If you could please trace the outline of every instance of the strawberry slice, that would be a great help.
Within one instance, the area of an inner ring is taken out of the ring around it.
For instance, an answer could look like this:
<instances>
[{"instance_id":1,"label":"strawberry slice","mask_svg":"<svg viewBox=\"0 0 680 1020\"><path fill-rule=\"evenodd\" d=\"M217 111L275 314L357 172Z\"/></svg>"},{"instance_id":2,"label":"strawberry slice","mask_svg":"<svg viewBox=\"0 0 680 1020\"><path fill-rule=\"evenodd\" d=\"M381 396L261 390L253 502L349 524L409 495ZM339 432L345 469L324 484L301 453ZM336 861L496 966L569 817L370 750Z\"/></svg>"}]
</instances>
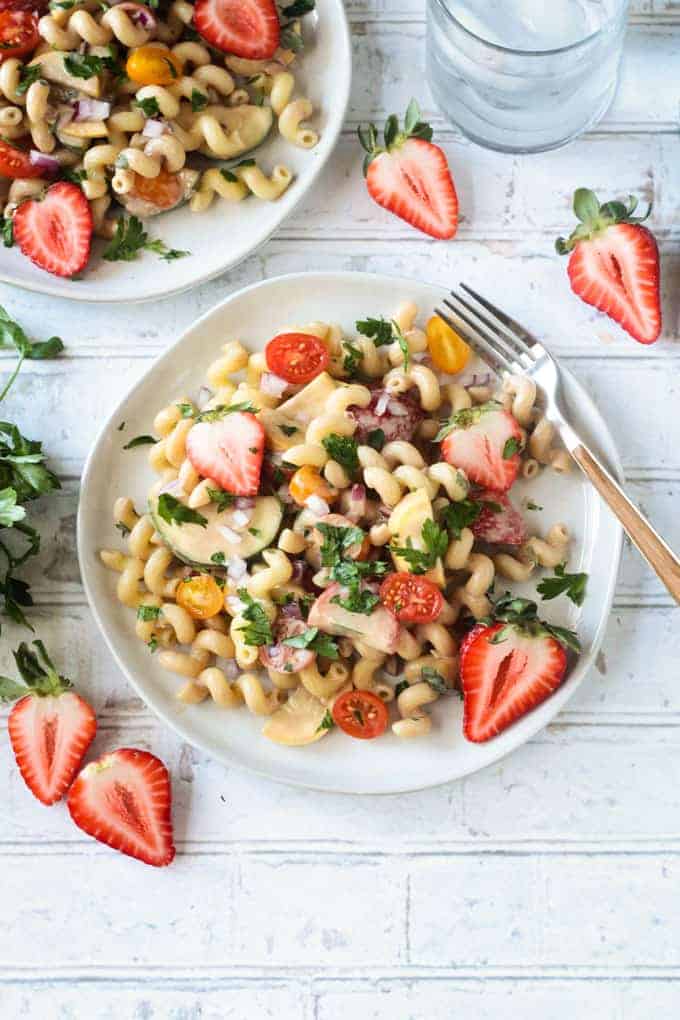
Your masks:
<instances>
[{"instance_id":1,"label":"strawberry slice","mask_svg":"<svg viewBox=\"0 0 680 1020\"><path fill-rule=\"evenodd\" d=\"M376 128L373 124L359 127L358 132L360 141L367 154L363 164L369 194L378 204L426 234L438 239L450 239L455 235L458 223L458 200L446 157L441 148L431 142L432 130L429 124L421 121L418 104L412 99L406 111L403 131L399 131L399 122L395 115L389 116L384 129L384 146L378 145Z\"/></svg>"},{"instance_id":2,"label":"strawberry slice","mask_svg":"<svg viewBox=\"0 0 680 1020\"><path fill-rule=\"evenodd\" d=\"M474 499L482 504L482 509L475 521L470 525L472 532L478 540L493 544L500 544L516 546L522 545L528 539L528 531L524 520L520 512L511 502L505 493L487 490L481 493L475 494Z\"/></svg>"},{"instance_id":3,"label":"strawberry slice","mask_svg":"<svg viewBox=\"0 0 680 1020\"><path fill-rule=\"evenodd\" d=\"M202 477L214 479L224 491L241 496L253 496L258 494L264 451L265 437L264 429L256 417L250 412L235 411L211 420L211 415L218 412L207 412L205 420L196 423L187 434L186 453L193 466Z\"/></svg>"},{"instance_id":4,"label":"strawberry slice","mask_svg":"<svg viewBox=\"0 0 680 1020\"><path fill-rule=\"evenodd\" d=\"M273 0L197 0L194 7L194 23L197 30L211 46L239 57L254 60L266 60L273 57L279 45L280 37L280 26L277 11Z\"/></svg>"},{"instance_id":5,"label":"strawberry slice","mask_svg":"<svg viewBox=\"0 0 680 1020\"><path fill-rule=\"evenodd\" d=\"M437 438L442 440L442 455L447 462L464 471L470 481L496 493L506 492L515 481L520 465L520 452L522 441L522 432L514 416L494 400L485 404L464 409L454 414L440 432Z\"/></svg>"},{"instance_id":6,"label":"strawberry slice","mask_svg":"<svg viewBox=\"0 0 680 1020\"><path fill-rule=\"evenodd\" d=\"M175 856L170 809L171 791L169 774L164 764L152 754L143 750L124 748L106 754L86 766L79 774L69 792L67 803L72 818L77 826L96 839L123 853L157 867L168 865Z\"/></svg>"},{"instance_id":7,"label":"strawberry slice","mask_svg":"<svg viewBox=\"0 0 680 1020\"><path fill-rule=\"evenodd\" d=\"M577 189L574 196L574 211L580 222L568 239L559 238L555 245L559 254L571 253L568 266L568 273L572 289L582 300L603 312L620 324L639 343L650 344L657 340L661 331L660 279L658 246L652 233L641 224L651 210L651 205L644 217L632 216L638 201L631 195L628 205L615 201L600 205L594 193L587 189Z\"/></svg>"},{"instance_id":8,"label":"strawberry slice","mask_svg":"<svg viewBox=\"0 0 680 1020\"><path fill-rule=\"evenodd\" d=\"M58 276L69 277L83 270L89 259L93 226L92 216L88 202L80 188L71 183L62 181L52 185L41 199L30 199L20 204L14 215L14 237L22 252L41 268Z\"/></svg>"},{"instance_id":9,"label":"strawberry slice","mask_svg":"<svg viewBox=\"0 0 680 1020\"><path fill-rule=\"evenodd\" d=\"M11 744L22 778L36 798L48 806L61 799L71 783L96 732L96 717L90 705L81 697L70 690L71 682L58 674L41 641L34 641L39 653L33 653L24 642L13 655L26 686L5 677L0 677L0 701L19 699L10 713L8 727Z\"/></svg>"},{"instance_id":10,"label":"strawberry slice","mask_svg":"<svg viewBox=\"0 0 680 1020\"><path fill-rule=\"evenodd\" d=\"M535 603L508 595L496 602L495 613L496 621L489 625L476 625L460 646L460 671L464 702L464 735L471 742L483 742L495 736L546 699L561 684L566 670L567 660L564 644L577 649L579 644L572 633L537 620Z\"/></svg>"}]
</instances>

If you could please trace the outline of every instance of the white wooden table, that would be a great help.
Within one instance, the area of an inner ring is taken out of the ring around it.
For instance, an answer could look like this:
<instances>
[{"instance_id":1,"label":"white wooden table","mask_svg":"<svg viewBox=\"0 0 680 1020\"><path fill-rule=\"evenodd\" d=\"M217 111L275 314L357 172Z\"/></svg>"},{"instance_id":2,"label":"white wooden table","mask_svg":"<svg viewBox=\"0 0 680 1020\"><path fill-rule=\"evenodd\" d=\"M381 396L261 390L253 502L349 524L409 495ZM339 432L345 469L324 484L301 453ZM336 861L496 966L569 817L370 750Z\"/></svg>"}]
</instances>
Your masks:
<instances>
[{"instance_id":1,"label":"white wooden table","mask_svg":"<svg viewBox=\"0 0 680 1020\"><path fill-rule=\"evenodd\" d=\"M18 775L3 731L0 815L0 1017L4 1020L223 1020L344 1020L348 1015L368 1020L547 1020L591 1016L606 1020L678 1020L680 1000L680 616L638 556L626 548L607 638L593 675L554 724L511 757L469 779L418 795L359 799L291 790L218 765L168 733L133 695L104 649L85 602L76 564L74 525L80 468L102 420L154 357L204 310L243 284L285 272L316 268L387 271L445 284L461 278L492 292L511 311L549 339L597 401L618 442L631 494L676 547L680 544L680 360L676 345L680 286L680 141L677 122L680 79L680 2L636 0L618 98L603 124L565 150L530 158L495 155L465 143L434 114L436 136L448 151L459 193L463 220L455 242L433 244L371 204L362 189L355 124L404 107L414 88L430 113L422 82L424 31L422 0L350 0L356 66L351 111L338 152L311 197L260 253L223 279L156 306L87 307L0 287L0 302L38 338L60 332L68 350L58 361L26 364L4 411L45 445L65 484L42 510L43 553L30 572L38 605L32 619L49 648L98 710L100 751L125 744L153 748L172 770L178 859L169 870L151 870L82 836L61 806L46 810L31 798ZM564 261L553 254L553 237L571 226L570 195L579 184L593 187L603 198L636 194L655 198L653 225L663 254L665 338L651 349L636 345L569 294ZM9 649L29 635L8 627L2 635L2 672L9 667Z\"/></svg>"}]
</instances>

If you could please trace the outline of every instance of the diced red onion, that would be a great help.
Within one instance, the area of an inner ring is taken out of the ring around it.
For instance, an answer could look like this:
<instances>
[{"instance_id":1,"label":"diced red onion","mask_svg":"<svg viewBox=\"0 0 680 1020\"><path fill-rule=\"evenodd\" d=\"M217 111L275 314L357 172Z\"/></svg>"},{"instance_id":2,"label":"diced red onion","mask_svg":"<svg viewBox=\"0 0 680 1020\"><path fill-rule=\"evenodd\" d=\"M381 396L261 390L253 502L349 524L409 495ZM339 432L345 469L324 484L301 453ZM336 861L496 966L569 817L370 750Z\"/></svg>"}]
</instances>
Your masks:
<instances>
[{"instance_id":1,"label":"diced red onion","mask_svg":"<svg viewBox=\"0 0 680 1020\"><path fill-rule=\"evenodd\" d=\"M223 671L228 680L235 680L238 676L240 672L238 665L235 659L225 659L224 664Z\"/></svg>"},{"instance_id":2,"label":"diced red onion","mask_svg":"<svg viewBox=\"0 0 680 1020\"><path fill-rule=\"evenodd\" d=\"M243 559L236 556L230 559L227 569L227 576L231 579L237 581L243 578L247 572L247 562Z\"/></svg>"},{"instance_id":3,"label":"diced red onion","mask_svg":"<svg viewBox=\"0 0 680 1020\"><path fill-rule=\"evenodd\" d=\"M158 138L169 131L169 126L165 121L149 118L146 121L142 130L142 135L151 138Z\"/></svg>"},{"instance_id":4,"label":"diced red onion","mask_svg":"<svg viewBox=\"0 0 680 1020\"><path fill-rule=\"evenodd\" d=\"M53 176L59 173L61 168L58 160L50 155L35 150L31 150L29 156L31 164L35 165L48 176Z\"/></svg>"},{"instance_id":5,"label":"diced red onion","mask_svg":"<svg viewBox=\"0 0 680 1020\"><path fill-rule=\"evenodd\" d=\"M293 560L293 568L292 579L294 583L298 583L302 582L305 574L306 564L301 560Z\"/></svg>"},{"instance_id":6,"label":"diced red onion","mask_svg":"<svg viewBox=\"0 0 680 1020\"><path fill-rule=\"evenodd\" d=\"M282 484L278 489L276 494L279 498L283 502L287 504L292 504L294 501L290 494L289 489L287 484Z\"/></svg>"},{"instance_id":7,"label":"diced red onion","mask_svg":"<svg viewBox=\"0 0 680 1020\"><path fill-rule=\"evenodd\" d=\"M117 5L120 10L125 10L129 15L134 24L140 26L148 31L155 31L157 24L156 18L146 6L131 2L122 2Z\"/></svg>"},{"instance_id":8,"label":"diced red onion","mask_svg":"<svg viewBox=\"0 0 680 1020\"><path fill-rule=\"evenodd\" d=\"M201 386L198 392L197 405L202 411L213 395L212 391L207 386Z\"/></svg>"},{"instance_id":9,"label":"diced red onion","mask_svg":"<svg viewBox=\"0 0 680 1020\"><path fill-rule=\"evenodd\" d=\"M237 497L234 502L235 509L240 510L252 510L255 506L255 499L251 497Z\"/></svg>"},{"instance_id":10,"label":"diced red onion","mask_svg":"<svg viewBox=\"0 0 680 1020\"><path fill-rule=\"evenodd\" d=\"M248 524L252 517L252 511L236 510L231 514L231 520L235 528L243 528Z\"/></svg>"},{"instance_id":11,"label":"diced red onion","mask_svg":"<svg viewBox=\"0 0 680 1020\"><path fill-rule=\"evenodd\" d=\"M366 498L366 490L364 484L357 483L352 486L350 493L350 497L352 501L360 501Z\"/></svg>"},{"instance_id":12,"label":"diced red onion","mask_svg":"<svg viewBox=\"0 0 680 1020\"><path fill-rule=\"evenodd\" d=\"M406 417L409 413L408 409L399 402L395 400L390 400L388 409L391 414L396 417Z\"/></svg>"},{"instance_id":13,"label":"diced red onion","mask_svg":"<svg viewBox=\"0 0 680 1020\"><path fill-rule=\"evenodd\" d=\"M330 507L328 503L320 497L315 494L311 494L304 502L304 505L314 514L319 517L330 513Z\"/></svg>"},{"instance_id":14,"label":"diced red onion","mask_svg":"<svg viewBox=\"0 0 680 1020\"><path fill-rule=\"evenodd\" d=\"M89 98L77 100L76 107L75 120L79 122L104 120L109 117L111 110L111 103L104 101Z\"/></svg>"},{"instance_id":15,"label":"diced red onion","mask_svg":"<svg viewBox=\"0 0 680 1020\"><path fill-rule=\"evenodd\" d=\"M275 397L281 397L289 385L287 381L274 374L269 372L264 372L260 378L260 388L262 392Z\"/></svg>"},{"instance_id":16,"label":"diced red onion","mask_svg":"<svg viewBox=\"0 0 680 1020\"><path fill-rule=\"evenodd\" d=\"M229 544L237 544L241 541L241 537L236 531L229 527L221 524L217 529Z\"/></svg>"},{"instance_id":17,"label":"diced red onion","mask_svg":"<svg viewBox=\"0 0 680 1020\"><path fill-rule=\"evenodd\" d=\"M160 490L160 494L178 494L184 492L182 484L178 479L175 479L162 486Z\"/></svg>"},{"instance_id":18,"label":"diced red onion","mask_svg":"<svg viewBox=\"0 0 680 1020\"><path fill-rule=\"evenodd\" d=\"M390 400L390 393L386 391L381 393L376 403L375 412L378 417L380 417L384 415Z\"/></svg>"},{"instance_id":19,"label":"diced red onion","mask_svg":"<svg viewBox=\"0 0 680 1020\"><path fill-rule=\"evenodd\" d=\"M291 619L302 619L302 613L299 604L296 602L292 602L286 604L281 607L281 615Z\"/></svg>"}]
</instances>

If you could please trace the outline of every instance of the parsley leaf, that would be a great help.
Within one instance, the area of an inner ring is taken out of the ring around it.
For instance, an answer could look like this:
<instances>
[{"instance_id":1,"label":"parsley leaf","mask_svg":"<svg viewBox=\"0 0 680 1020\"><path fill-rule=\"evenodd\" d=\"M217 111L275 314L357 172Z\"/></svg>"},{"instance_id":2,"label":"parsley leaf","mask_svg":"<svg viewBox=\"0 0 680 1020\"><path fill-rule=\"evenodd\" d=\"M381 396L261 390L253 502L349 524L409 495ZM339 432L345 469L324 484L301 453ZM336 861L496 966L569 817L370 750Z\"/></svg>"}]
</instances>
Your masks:
<instances>
[{"instance_id":1,"label":"parsley leaf","mask_svg":"<svg viewBox=\"0 0 680 1020\"><path fill-rule=\"evenodd\" d=\"M195 524L205 528L207 525L207 520L203 515L182 503L177 499L168 493L162 493L159 497L157 507L159 516L168 523L174 523L181 525L188 523Z\"/></svg>"},{"instance_id":2,"label":"parsley leaf","mask_svg":"<svg viewBox=\"0 0 680 1020\"><path fill-rule=\"evenodd\" d=\"M528 500L526 504L527 509L531 511L542 511L544 507L537 504L531 500Z\"/></svg>"},{"instance_id":3,"label":"parsley leaf","mask_svg":"<svg viewBox=\"0 0 680 1020\"><path fill-rule=\"evenodd\" d=\"M580 606L584 603L588 573L565 573L565 564L560 564L555 569L554 576L545 578L537 585L537 589L543 600L551 600L564 593L576 606Z\"/></svg>"},{"instance_id":4,"label":"parsley leaf","mask_svg":"<svg viewBox=\"0 0 680 1020\"><path fill-rule=\"evenodd\" d=\"M405 690L409 688L410 684L408 680L403 679L397 683L394 689L395 698L398 698L401 693Z\"/></svg>"},{"instance_id":5,"label":"parsley leaf","mask_svg":"<svg viewBox=\"0 0 680 1020\"><path fill-rule=\"evenodd\" d=\"M212 554L210 558L212 563L219 565L224 565L225 561L225 554L222 552L217 552Z\"/></svg>"},{"instance_id":6,"label":"parsley leaf","mask_svg":"<svg viewBox=\"0 0 680 1020\"><path fill-rule=\"evenodd\" d=\"M374 449L378 451L382 450L386 441L385 431L379 428L369 432L367 438L367 444Z\"/></svg>"},{"instance_id":7,"label":"parsley leaf","mask_svg":"<svg viewBox=\"0 0 680 1020\"><path fill-rule=\"evenodd\" d=\"M323 537L323 541L320 552L322 566L331 567L343 558L344 552L356 544L361 544L365 537L364 531L358 527L343 527L321 522L314 525Z\"/></svg>"},{"instance_id":8,"label":"parsley leaf","mask_svg":"<svg viewBox=\"0 0 680 1020\"><path fill-rule=\"evenodd\" d=\"M437 560L444 556L448 547L448 533L431 519L427 519L423 524L421 531L422 540L425 548L419 549L414 547L411 537L407 538L405 547L393 546L391 548L394 555L405 559L413 573L422 574L433 568L436 564Z\"/></svg>"},{"instance_id":9,"label":"parsley leaf","mask_svg":"<svg viewBox=\"0 0 680 1020\"><path fill-rule=\"evenodd\" d=\"M240 412L257 413L257 408L249 401L242 402L230 405L219 405L209 410L202 412L195 416L195 422L212 422L221 420L226 414Z\"/></svg>"},{"instance_id":10,"label":"parsley leaf","mask_svg":"<svg viewBox=\"0 0 680 1020\"><path fill-rule=\"evenodd\" d=\"M157 440L151 435L146 434L144 435L140 435L131 439L128 443L123 446L123 450L128 450L139 446L155 444Z\"/></svg>"},{"instance_id":11,"label":"parsley leaf","mask_svg":"<svg viewBox=\"0 0 680 1020\"><path fill-rule=\"evenodd\" d=\"M157 620L161 613L161 608L156 606L140 604L137 609L137 619L146 622Z\"/></svg>"},{"instance_id":12,"label":"parsley leaf","mask_svg":"<svg viewBox=\"0 0 680 1020\"><path fill-rule=\"evenodd\" d=\"M207 492L211 502L216 504L218 512L222 512L234 504L236 497L235 495L212 487L207 487Z\"/></svg>"},{"instance_id":13,"label":"parsley leaf","mask_svg":"<svg viewBox=\"0 0 680 1020\"><path fill-rule=\"evenodd\" d=\"M352 479L359 472L358 448L357 441L351 437L331 433L322 439L322 443L330 457L342 467Z\"/></svg>"},{"instance_id":14,"label":"parsley leaf","mask_svg":"<svg viewBox=\"0 0 680 1020\"><path fill-rule=\"evenodd\" d=\"M154 96L142 99L135 99L133 105L139 107L147 118L151 118L160 116L161 112L157 99Z\"/></svg>"},{"instance_id":15,"label":"parsley leaf","mask_svg":"<svg viewBox=\"0 0 680 1020\"><path fill-rule=\"evenodd\" d=\"M20 95L24 95L32 84L40 80L42 72L42 68L41 64L22 65L20 73L20 80L15 92Z\"/></svg>"},{"instance_id":16,"label":"parsley leaf","mask_svg":"<svg viewBox=\"0 0 680 1020\"><path fill-rule=\"evenodd\" d=\"M9 218L0 218L0 230L4 247L9 248L13 247L14 243L14 227L12 218L8 217Z\"/></svg>"},{"instance_id":17,"label":"parsley leaf","mask_svg":"<svg viewBox=\"0 0 680 1020\"><path fill-rule=\"evenodd\" d=\"M138 217L134 216L127 217L119 217L113 238L103 252L103 259L110 261L134 261L142 250L152 251L166 261L171 261L189 255L188 251L168 249L162 240L150 240L148 235Z\"/></svg>"},{"instance_id":18,"label":"parsley leaf","mask_svg":"<svg viewBox=\"0 0 680 1020\"><path fill-rule=\"evenodd\" d=\"M190 100L193 113L194 112L200 112L207 106L209 97L197 89L193 87Z\"/></svg>"},{"instance_id":19,"label":"parsley leaf","mask_svg":"<svg viewBox=\"0 0 680 1020\"><path fill-rule=\"evenodd\" d=\"M330 602L337 604L348 611L365 615L370 615L379 601L379 597L369 590L356 587L351 587L345 596L339 594L334 596Z\"/></svg>"},{"instance_id":20,"label":"parsley leaf","mask_svg":"<svg viewBox=\"0 0 680 1020\"><path fill-rule=\"evenodd\" d=\"M373 341L375 347L378 347L391 344L394 340L392 323L387 321L381 317L380 319L372 318L356 321L356 329L362 335L367 337Z\"/></svg>"},{"instance_id":21,"label":"parsley leaf","mask_svg":"<svg viewBox=\"0 0 680 1020\"><path fill-rule=\"evenodd\" d=\"M282 424L278 426L281 432L288 437L290 437L301 430L296 426Z\"/></svg>"},{"instance_id":22,"label":"parsley leaf","mask_svg":"<svg viewBox=\"0 0 680 1020\"><path fill-rule=\"evenodd\" d=\"M281 13L287 18L291 20L302 17L315 9L315 0L296 0L288 6L283 8Z\"/></svg>"},{"instance_id":23,"label":"parsley leaf","mask_svg":"<svg viewBox=\"0 0 680 1020\"><path fill-rule=\"evenodd\" d=\"M505 461L510 459L521 449L519 440L515 437L509 437L505 443L503 448L502 457Z\"/></svg>"},{"instance_id":24,"label":"parsley leaf","mask_svg":"<svg viewBox=\"0 0 680 1020\"><path fill-rule=\"evenodd\" d=\"M443 508L440 515L441 522L455 540L460 538L462 530L475 522L481 513L482 507L481 503L469 497L457 502L452 502Z\"/></svg>"},{"instance_id":25,"label":"parsley leaf","mask_svg":"<svg viewBox=\"0 0 680 1020\"><path fill-rule=\"evenodd\" d=\"M74 52L64 56L63 61L66 72L71 76L77 78L88 79L101 73L104 67L102 57Z\"/></svg>"},{"instance_id":26,"label":"parsley leaf","mask_svg":"<svg viewBox=\"0 0 680 1020\"><path fill-rule=\"evenodd\" d=\"M326 711L319 726L318 725L317 732L333 729L335 725L330 710L326 708Z\"/></svg>"},{"instance_id":27,"label":"parsley leaf","mask_svg":"<svg viewBox=\"0 0 680 1020\"><path fill-rule=\"evenodd\" d=\"M348 341L343 341L342 346L345 352L343 359L343 369L349 376L353 376L357 374L363 356L361 350Z\"/></svg>"},{"instance_id":28,"label":"parsley leaf","mask_svg":"<svg viewBox=\"0 0 680 1020\"><path fill-rule=\"evenodd\" d=\"M422 680L429 684L432 689L441 695L448 693L449 689L446 684L444 677L437 671L434 668L425 666L421 670L421 676Z\"/></svg>"},{"instance_id":29,"label":"parsley leaf","mask_svg":"<svg viewBox=\"0 0 680 1020\"><path fill-rule=\"evenodd\" d=\"M247 622L245 626L237 628L243 632L245 644L255 646L270 645L274 643L274 639L269 620L261 604L255 601L245 588L240 588L237 592L239 598L245 605L242 615Z\"/></svg>"},{"instance_id":30,"label":"parsley leaf","mask_svg":"<svg viewBox=\"0 0 680 1020\"><path fill-rule=\"evenodd\" d=\"M185 419L194 417L195 413L195 409L192 403L187 402L183 402L176 405L180 412L181 417Z\"/></svg>"},{"instance_id":31,"label":"parsley leaf","mask_svg":"<svg viewBox=\"0 0 680 1020\"><path fill-rule=\"evenodd\" d=\"M308 627L306 630L299 634L284 639L281 643L287 646L300 649L309 649L324 657L335 660L339 658L339 652L336 642L328 635L319 631L318 627Z\"/></svg>"}]
</instances>

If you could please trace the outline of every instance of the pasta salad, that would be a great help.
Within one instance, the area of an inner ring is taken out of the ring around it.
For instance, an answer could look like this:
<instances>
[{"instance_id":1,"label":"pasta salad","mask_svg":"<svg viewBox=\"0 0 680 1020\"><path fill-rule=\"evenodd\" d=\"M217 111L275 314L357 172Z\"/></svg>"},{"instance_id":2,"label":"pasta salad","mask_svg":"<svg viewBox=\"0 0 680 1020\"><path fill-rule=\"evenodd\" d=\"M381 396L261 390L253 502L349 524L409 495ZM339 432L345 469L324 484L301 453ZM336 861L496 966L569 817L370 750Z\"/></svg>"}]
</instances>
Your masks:
<instances>
[{"instance_id":1,"label":"pasta salad","mask_svg":"<svg viewBox=\"0 0 680 1020\"><path fill-rule=\"evenodd\" d=\"M470 374L468 346L436 315L421 329L413 302L404 302L390 319L359 320L355 337L321 321L285 329L254 354L231 338L208 368L206 384L195 400L183 395L157 412L152 435L136 437L125 448L149 444L148 460L157 477L144 508L122 495L114 505L114 523L125 539L125 550L101 550L102 564L118 573L117 598L136 613L135 630L164 668L182 679L176 697L188 705L211 699L223 708L245 707L266 719L263 734L280 745L303 746L322 739L336 726L356 738L376 738L389 728L399 739L425 736L434 724L426 706L452 693L463 693L465 737L475 742L492 738L554 691L565 675L569 649L579 650L574 633L539 620L534 602L505 593L506 581L525 581L543 567L555 572L537 585L544 600L563 594L581 604L587 575L566 572L571 537L565 524L555 523L545 535L532 534L509 493L518 477L530 479L545 467L563 473L571 464L537 405L535 385L525 377Z\"/></svg>"},{"instance_id":2,"label":"pasta salad","mask_svg":"<svg viewBox=\"0 0 680 1020\"><path fill-rule=\"evenodd\" d=\"M309 122L314 113L310 100L296 91L295 64L303 50L302 17L314 9L314 0L285 0L278 9L272 0L149 0L108 4L93 0L37 0L0 12L0 184L4 185L4 243L15 242L35 264L56 275L70 277L82 271L89 260L92 234L109 239L104 259L130 260L146 247L169 259L187 254L150 240L141 222L186 202L197 214L210 208L215 198L237 203L252 195L267 202L278 199L292 182L292 170L284 164L262 168L252 154L275 129L291 146L314 148L319 137ZM130 214L129 218L111 216L115 202Z\"/></svg>"}]
</instances>

